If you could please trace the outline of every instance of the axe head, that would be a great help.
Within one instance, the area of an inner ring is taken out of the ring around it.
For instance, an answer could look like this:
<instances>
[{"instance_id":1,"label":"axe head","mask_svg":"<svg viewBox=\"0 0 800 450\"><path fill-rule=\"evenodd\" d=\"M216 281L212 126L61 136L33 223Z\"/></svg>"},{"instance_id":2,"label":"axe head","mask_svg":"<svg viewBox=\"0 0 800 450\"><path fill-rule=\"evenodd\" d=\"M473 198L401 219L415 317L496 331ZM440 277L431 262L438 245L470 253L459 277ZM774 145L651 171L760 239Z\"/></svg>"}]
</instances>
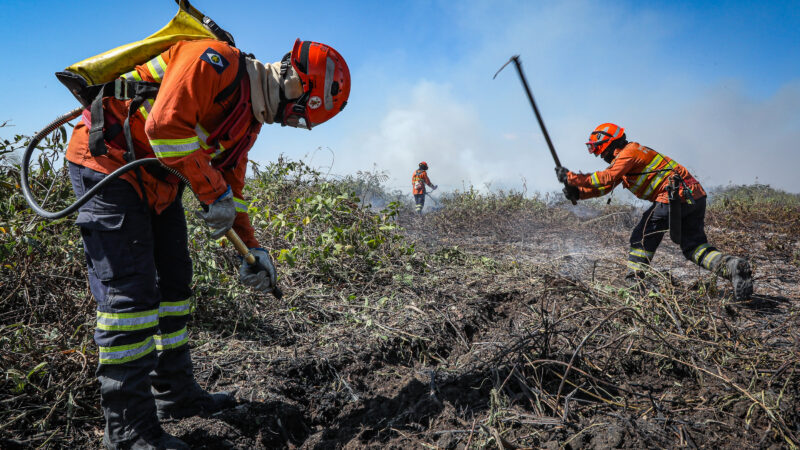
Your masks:
<instances>
[{"instance_id":1,"label":"axe head","mask_svg":"<svg viewBox=\"0 0 800 450\"><path fill-rule=\"evenodd\" d=\"M519 55L513 55L495 74L493 77L494 80L500 72L509 64L513 61L519 61Z\"/></svg>"}]
</instances>

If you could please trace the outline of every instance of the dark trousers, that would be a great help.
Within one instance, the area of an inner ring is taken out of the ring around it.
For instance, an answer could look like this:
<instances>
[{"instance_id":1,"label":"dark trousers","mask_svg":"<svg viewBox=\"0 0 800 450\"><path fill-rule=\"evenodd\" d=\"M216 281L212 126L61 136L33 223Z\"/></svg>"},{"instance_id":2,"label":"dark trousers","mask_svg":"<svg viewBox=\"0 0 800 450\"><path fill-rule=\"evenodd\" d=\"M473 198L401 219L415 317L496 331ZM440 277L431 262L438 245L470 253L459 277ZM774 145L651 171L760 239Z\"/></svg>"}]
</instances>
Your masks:
<instances>
[{"instance_id":1,"label":"dark trousers","mask_svg":"<svg viewBox=\"0 0 800 450\"><path fill-rule=\"evenodd\" d=\"M149 374L158 367L158 355L164 351L180 348L188 344L187 323L190 317L190 306L192 268L188 250L186 221L180 195L163 213L155 214L127 181L116 179L80 208L76 223L80 227L86 256L90 288L97 302L97 325L94 336L99 349L99 363L97 374L101 384L101 401L106 417L106 437L113 442L144 434L154 426L155 409ZM69 162L69 171L74 191L79 197L107 175Z\"/></svg>"},{"instance_id":2,"label":"dark trousers","mask_svg":"<svg viewBox=\"0 0 800 450\"><path fill-rule=\"evenodd\" d=\"M421 214L425 201L425 193L421 194L414 194L414 198L416 207L416 212Z\"/></svg>"},{"instance_id":3,"label":"dark trousers","mask_svg":"<svg viewBox=\"0 0 800 450\"><path fill-rule=\"evenodd\" d=\"M630 251L628 259L628 269L637 272L647 268L664 236L669 229L669 205L665 203L654 202L643 214L638 224L634 227L630 239ZM694 200L693 204L681 203L681 238L680 247L685 257L708 269L709 262L719 256L719 252L713 247L708 244L704 228L706 197Z\"/></svg>"}]
</instances>

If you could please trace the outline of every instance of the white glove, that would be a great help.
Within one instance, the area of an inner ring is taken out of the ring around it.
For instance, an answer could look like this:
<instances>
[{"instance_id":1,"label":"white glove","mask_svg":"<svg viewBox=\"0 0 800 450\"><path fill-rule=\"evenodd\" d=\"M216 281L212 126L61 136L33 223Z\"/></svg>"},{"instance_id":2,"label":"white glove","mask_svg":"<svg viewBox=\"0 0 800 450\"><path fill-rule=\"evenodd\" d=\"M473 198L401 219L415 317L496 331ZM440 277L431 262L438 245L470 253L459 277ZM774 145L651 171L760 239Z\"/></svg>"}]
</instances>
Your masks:
<instances>
[{"instance_id":1,"label":"white glove","mask_svg":"<svg viewBox=\"0 0 800 450\"><path fill-rule=\"evenodd\" d=\"M270 293L277 282L276 277L276 271L273 263L267 251L262 248L251 248L250 252L256 259L255 264L250 264L243 260L240 270L240 282L245 285L252 287L265 293Z\"/></svg>"},{"instance_id":2,"label":"white glove","mask_svg":"<svg viewBox=\"0 0 800 450\"><path fill-rule=\"evenodd\" d=\"M214 239L220 239L228 230L232 228L236 215L236 211L233 199L233 195L230 186L229 186L225 193L212 203L205 212L198 212L198 215L205 220L208 225L212 230L211 237Z\"/></svg>"}]
</instances>

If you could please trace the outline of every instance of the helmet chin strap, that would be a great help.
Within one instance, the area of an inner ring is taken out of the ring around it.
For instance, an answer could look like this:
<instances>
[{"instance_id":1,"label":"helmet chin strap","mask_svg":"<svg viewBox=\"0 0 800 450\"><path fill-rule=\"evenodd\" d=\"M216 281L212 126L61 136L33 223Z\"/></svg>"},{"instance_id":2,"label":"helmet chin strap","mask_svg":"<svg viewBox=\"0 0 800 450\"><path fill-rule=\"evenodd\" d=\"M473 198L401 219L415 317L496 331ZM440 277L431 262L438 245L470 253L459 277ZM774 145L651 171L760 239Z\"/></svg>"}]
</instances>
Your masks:
<instances>
[{"instance_id":1,"label":"helmet chin strap","mask_svg":"<svg viewBox=\"0 0 800 450\"><path fill-rule=\"evenodd\" d=\"M610 164L614 161L615 157L615 149L613 148L608 148L601 156L602 159L609 164Z\"/></svg>"},{"instance_id":2,"label":"helmet chin strap","mask_svg":"<svg viewBox=\"0 0 800 450\"><path fill-rule=\"evenodd\" d=\"M285 126L284 120L284 112L288 103L288 101L285 95L284 89L281 82L281 86L279 88L279 101L277 109L275 116L273 120L275 123L279 123L283 126Z\"/></svg>"},{"instance_id":3,"label":"helmet chin strap","mask_svg":"<svg viewBox=\"0 0 800 450\"><path fill-rule=\"evenodd\" d=\"M286 95L286 81L297 77L292 69L291 62L291 53L287 53L281 60L279 90L279 104L275 115L274 122L281 123L281 126L286 126L285 120L286 110L290 103L296 103L291 107L294 109L301 108L304 110L307 102L308 92L305 92L297 98L288 99Z\"/></svg>"}]
</instances>

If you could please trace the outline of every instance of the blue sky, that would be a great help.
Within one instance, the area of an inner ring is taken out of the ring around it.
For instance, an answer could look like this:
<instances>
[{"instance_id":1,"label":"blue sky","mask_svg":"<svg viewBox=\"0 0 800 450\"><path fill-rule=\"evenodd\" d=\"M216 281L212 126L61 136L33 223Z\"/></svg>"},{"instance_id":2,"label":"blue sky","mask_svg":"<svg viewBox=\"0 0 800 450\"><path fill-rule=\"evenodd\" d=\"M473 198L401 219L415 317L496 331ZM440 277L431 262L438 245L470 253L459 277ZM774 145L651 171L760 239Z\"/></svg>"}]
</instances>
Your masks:
<instances>
[{"instance_id":1,"label":"blue sky","mask_svg":"<svg viewBox=\"0 0 800 450\"><path fill-rule=\"evenodd\" d=\"M494 81L491 76L512 54L520 54L528 79L563 165L573 170L587 172L604 168L603 163L586 152L583 143L596 124L615 121L627 129L629 138L667 154L689 168L706 186L759 182L800 193L800 20L800 1L634 2L548 1L268 2L195 0L193 4L235 35L239 47L266 62L279 60L297 37L328 43L345 56L351 69L353 86L349 105L341 115L311 131L266 126L249 157L264 163L283 153L293 158L307 157L314 164L341 175L374 168L389 171L391 185L406 190L417 161L427 160L432 180L448 190L465 186L520 187L543 191L557 190L552 161L514 70L506 70ZM0 75L0 120L12 120L13 128L0 129L0 138L13 133L30 134L77 103L52 74L79 60L151 34L168 22L178 8L172 0L140 0L135 8L121 7L118 2L0 1L0 11L7 38L7 65ZM131 19L96 21L98 17L127 17Z\"/></svg>"}]
</instances>

